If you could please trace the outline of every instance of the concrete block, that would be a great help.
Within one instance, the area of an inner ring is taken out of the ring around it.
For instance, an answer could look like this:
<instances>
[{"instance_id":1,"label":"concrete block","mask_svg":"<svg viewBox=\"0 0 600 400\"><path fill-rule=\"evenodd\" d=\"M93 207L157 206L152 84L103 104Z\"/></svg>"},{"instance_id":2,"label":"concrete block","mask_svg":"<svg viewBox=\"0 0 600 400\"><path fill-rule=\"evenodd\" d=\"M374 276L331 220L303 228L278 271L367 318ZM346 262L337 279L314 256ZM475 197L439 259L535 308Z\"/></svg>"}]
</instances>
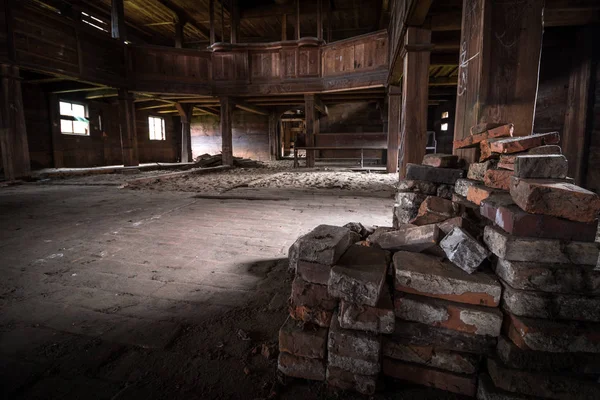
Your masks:
<instances>
[{"instance_id":1,"label":"concrete block","mask_svg":"<svg viewBox=\"0 0 600 400\"><path fill-rule=\"evenodd\" d=\"M437 327L441 327L466 333L496 337L500 334L500 330L502 323L502 314L498 309L467 304L461 304L439 299L436 299L396 292L394 304L396 316L404 320L418 322Z\"/></svg>"},{"instance_id":2,"label":"concrete block","mask_svg":"<svg viewBox=\"0 0 600 400\"><path fill-rule=\"evenodd\" d=\"M600 197L595 193L582 188L573 184L559 181L547 180L521 179L513 177L511 181L510 193L514 201L520 208L529 213L551 215L575 221L586 222L592 222L596 220L600 211Z\"/></svg>"},{"instance_id":3,"label":"concrete block","mask_svg":"<svg viewBox=\"0 0 600 400\"><path fill-rule=\"evenodd\" d=\"M439 168L457 168L459 159L457 155L445 154L437 153L435 154L426 154L423 159L422 164L423 165Z\"/></svg>"},{"instance_id":4,"label":"concrete block","mask_svg":"<svg viewBox=\"0 0 600 400\"><path fill-rule=\"evenodd\" d=\"M331 266L299 260L301 261L297 261L296 273L301 279L307 282L312 283L323 285L327 285L329 277Z\"/></svg>"},{"instance_id":5,"label":"concrete block","mask_svg":"<svg viewBox=\"0 0 600 400\"><path fill-rule=\"evenodd\" d=\"M517 156L514 165L514 176L521 178L552 179L563 179L567 177L568 169L568 163L566 158L562 155L520 155L522 156Z\"/></svg>"},{"instance_id":6,"label":"concrete block","mask_svg":"<svg viewBox=\"0 0 600 400\"><path fill-rule=\"evenodd\" d=\"M461 196L466 198L468 189L471 186L478 184L478 181L473 180L469 179L458 179L455 184L454 189L455 193Z\"/></svg>"},{"instance_id":7,"label":"concrete block","mask_svg":"<svg viewBox=\"0 0 600 400\"><path fill-rule=\"evenodd\" d=\"M383 361L383 374L398 379L427 387L431 387L471 397L475 396L476 390L476 377L461 375L428 367L407 363L389 358L385 357Z\"/></svg>"},{"instance_id":8,"label":"concrete block","mask_svg":"<svg viewBox=\"0 0 600 400\"><path fill-rule=\"evenodd\" d=\"M411 224L418 225L425 225L438 223L461 214L462 209L459 204L455 204L450 200L434 196L428 196L421 204L415 217L409 221Z\"/></svg>"},{"instance_id":9,"label":"concrete block","mask_svg":"<svg viewBox=\"0 0 600 400\"><path fill-rule=\"evenodd\" d=\"M468 169L467 176L468 179L483 182L484 178L486 172L491 169L496 168L498 161L496 160L490 160L480 163L474 163L470 164Z\"/></svg>"},{"instance_id":10,"label":"concrete block","mask_svg":"<svg viewBox=\"0 0 600 400\"><path fill-rule=\"evenodd\" d=\"M498 307L503 288L493 274L478 272L471 274L467 273L448 262L429 255L401 251L394 254L393 263L395 271L395 290L407 293L447 300L454 302L492 307Z\"/></svg>"},{"instance_id":11,"label":"concrete block","mask_svg":"<svg viewBox=\"0 0 600 400\"><path fill-rule=\"evenodd\" d=\"M527 350L556 353L600 353L600 323L587 322L557 321L520 317L510 313L506 313L505 320L505 332L515 345L522 349Z\"/></svg>"},{"instance_id":12,"label":"concrete block","mask_svg":"<svg viewBox=\"0 0 600 400\"><path fill-rule=\"evenodd\" d=\"M309 358L295 356L291 354L280 351L278 359L278 370L288 376L305 379L321 381L325 380L326 369L324 360L320 360Z\"/></svg>"},{"instance_id":13,"label":"concrete block","mask_svg":"<svg viewBox=\"0 0 600 400\"><path fill-rule=\"evenodd\" d=\"M510 261L519 261L568 264L596 265L598 260L598 244L586 242L562 242L558 240L550 239L524 238L510 235L496 227L490 226L484 227L484 242L491 251L498 257Z\"/></svg>"},{"instance_id":14,"label":"concrete block","mask_svg":"<svg viewBox=\"0 0 600 400\"><path fill-rule=\"evenodd\" d=\"M442 184L449 184L454 185L457 179L464 177L464 172L462 169L442 168L437 168L424 165L411 164L407 164L406 179L427 181Z\"/></svg>"},{"instance_id":15,"label":"concrete block","mask_svg":"<svg viewBox=\"0 0 600 400\"><path fill-rule=\"evenodd\" d=\"M514 130L514 124L506 124L498 126L491 126L487 124L482 125L480 124L479 128L464 138L453 142L453 149L459 149L476 147L484 140L496 138L512 137ZM480 130L485 127L490 129Z\"/></svg>"},{"instance_id":16,"label":"concrete block","mask_svg":"<svg viewBox=\"0 0 600 400\"><path fill-rule=\"evenodd\" d=\"M329 365L326 372L326 381L329 386L344 390L356 391L357 392L366 395L372 395L376 392L378 375L363 375L357 374Z\"/></svg>"},{"instance_id":17,"label":"concrete block","mask_svg":"<svg viewBox=\"0 0 600 400\"><path fill-rule=\"evenodd\" d=\"M600 271L595 270L595 266L583 265L509 261L502 259L498 259L494 265L495 273L514 289L537 291L553 293L597 295L600 295Z\"/></svg>"},{"instance_id":18,"label":"concrete block","mask_svg":"<svg viewBox=\"0 0 600 400\"><path fill-rule=\"evenodd\" d=\"M363 375L374 375L379 373L381 369L380 359L381 353L381 338L372 333L353 330L343 329L339 326L337 312L332 320L328 336L328 361L329 365L353 373Z\"/></svg>"},{"instance_id":19,"label":"concrete block","mask_svg":"<svg viewBox=\"0 0 600 400\"><path fill-rule=\"evenodd\" d=\"M397 185L397 192L409 192L422 194L427 195L435 195L437 192L438 184L429 181L413 180L404 179L399 181Z\"/></svg>"},{"instance_id":20,"label":"concrete block","mask_svg":"<svg viewBox=\"0 0 600 400\"><path fill-rule=\"evenodd\" d=\"M289 317L279 331L279 351L284 352L298 356L317 359L325 359L326 354L328 329L309 324L301 323Z\"/></svg>"},{"instance_id":21,"label":"concrete block","mask_svg":"<svg viewBox=\"0 0 600 400\"><path fill-rule=\"evenodd\" d=\"M491 151L497 153L506 154L522 152L537 147L545 145L556 145L561 141L558 132L552 132L550 133L536 134L528 136L510 138L497 141L490 144Z\"/></svg>"},{"instance_id":22,"label":"concrete block","mask_svg":"<svg viewBox=\"0 0 600 400\"><path fill-rule=\"evenodd\" d=\"M400 192L396 194L396 203L394 209L394 213L399 224L404 224L409 223L409 221L416 217L420 206L427 197L426 195L417 193L406 193Z\"/></svg>"},{"instance_id":23,"label":"concrete block","mask_svg":"<svg viewBox=\"0 0 600 400\"><path fill-rule=\"evenodd\" d=\"M384 285L379 301L375 307L360 305L342 300L339 309L339 324L344 329L362 330L377 333L389 334L393 333L395 325L395 318L394 307L390 292L386 285Z\"/></svg>"},{"instance_id":24,"label":"concrete block","mask_svg":"<svg viewBox=\"0 0 600 400\"><path fill-rule=\"evenodd\" d=\"M301 237L298 244L298 260L308 261L325 265L333 265L350 246L360 240L360 236L354 232L347 228L337 226L325 225L319 225L309 233Z\"/></svg>"},{"instance_id":25,"label":"concrete block","mask_svg":"<svg viewBox=\"0 0 600 400\"><path fill-rule=\"evenodd\" d=\"M488 250L475 239L466 232L460 228L456 227L440 241L440 246L444 251L449 260L455 265L467 273L473 273L490 254Z\"/></svg>"},{"instance_id":26,"label":"concrete block","mask_svg":"<svg viewBox=\"0 0 600 400\"><path fill-rule=\"evenodd\" d=\"M496 387L488 374L480 374L478 382L477 395L477 400L542 400L542 397L534 397L523 395L516 393L509 392Z\"/></svg>"},{"instance_id":27,"label":"concrete block","mask_svg":"<svg viewBox=\"0 0 600 400\"><path fill-rule=\"evenodd\" d=\"M436 224L430 224L421 226L406 228L400 230L387 232L381 235L374 244L385 250L395 251L406 250L404 251L422 252L437 246L442 237L441 232Z\"/></svg>"},{"instance_id":28,"label":"concrete block","mask_svg":"<svg viewBox=\"0 0 600 400\"><path fill-rule=\"evenodd\" d=\"M487 187L508 191L510 188L510 180L513 175L513 171L504 169L491 169L485 172L484 178L484 182Z\"/></svg>"},{"instance_id":29,"label":"concrete block","mask_svg":"<svg viewBox=\"0 0 600 400\"><path fill-rule=\"evenodd\" d=\"M329 279L328 286L329 295L338 298L360 305L376 306L380 297L387 272L388 264L388 253L382 250L375 248L355 245L348 250L336 265L332 268Z\"/></svg>"},{"instance_id":30,"label":"concrete block","mask_svg":"<svg viewBox=\"0 0 600 400\"><path fill-rule=\"evenodd\" d=\"M454 192L454 185L450 185L442 184L438 187L436 195L441 198L445 199L450 200L452 199L452 195Z\"/></svg>"}]
</instances>

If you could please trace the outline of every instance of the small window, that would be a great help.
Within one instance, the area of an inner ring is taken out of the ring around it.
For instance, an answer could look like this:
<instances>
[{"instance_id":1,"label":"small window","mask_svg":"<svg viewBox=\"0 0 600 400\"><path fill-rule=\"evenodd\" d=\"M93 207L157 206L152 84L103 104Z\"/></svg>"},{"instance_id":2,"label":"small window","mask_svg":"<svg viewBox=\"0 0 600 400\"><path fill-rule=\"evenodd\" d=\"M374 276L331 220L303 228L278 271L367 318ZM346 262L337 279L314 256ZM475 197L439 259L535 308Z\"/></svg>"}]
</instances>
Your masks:
<instances>
[{"instance_id":1,"label":"small window","mask_svg":"<svg viewBox=\"0 0 600 400\"><path fill-rule=\"evenodd\" d=\"M149 134L150 140L166 140L165 125L164 118L149 116Z\"/></svg>"},{"instance_id":2,"label":"small window","mask_svg":"<svg viewBox=\"0 0 600 400\"><path fill-rule=\"evenodd\" d=\"M443 112L441 118L444 119L449 118L449 112L445 111L447 112Z\"/></svg>"},{"instance_id":3,"label":"small window","mask_svg":"<svg viewBox=\"0 0 600 400\"><path fill-rule=\"evenodd\" d=\"M61 133L66 134L89 136L90 134L89 125L89 121L87 117L87 113L86 106L82 104L61 101L59 102L60 112Z\"/></svg>"},{"instance_id":4,"label":"small window","mask_svg":"<svg viewBox=\"0 0 600 400\"><path fill-rule=\"evenodd\" d=\"M444 123L442 124L441 125L441 130L443 131L447 131L448 129L448 123Z\"/></svg>"}]
</instances>

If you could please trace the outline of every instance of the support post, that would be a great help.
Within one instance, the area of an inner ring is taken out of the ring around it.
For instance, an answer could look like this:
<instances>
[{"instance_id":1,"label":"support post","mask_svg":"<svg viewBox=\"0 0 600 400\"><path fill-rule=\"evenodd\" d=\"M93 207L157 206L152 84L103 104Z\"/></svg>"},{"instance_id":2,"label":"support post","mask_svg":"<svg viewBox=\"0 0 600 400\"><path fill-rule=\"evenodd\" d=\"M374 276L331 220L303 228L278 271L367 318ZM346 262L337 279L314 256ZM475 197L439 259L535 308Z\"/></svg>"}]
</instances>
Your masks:
<instances>
[{"instance_id":1,"label":"support post","mask_svg":"<svg viewBox=\"0 0 600 400\"><path fill-rule=\"evenodd\" d=\"M225 0L221 0L220 4L221 12L221 42L224 43L225 43L225 32L224 13L224 6L223 1Z\"/></svg>"},{"instance_id":2,"label":"support post","mask_svg":"<svg viewBox=\"0 0 600 400\"><path fill-rule=\"evenodd\" d=\"M482 123L515 123L514 136L524 136L532 133L536 102L542 41L544 0L534 0L523 2L504 2L492 0L464 0L463 7L461 40L454 139L459 140L470 135L470 127ZM476 161L478 157L476 150L456 150L455 153L470 162Z\"/></svg>"},{"instance_id":3,"label":"support post","mask_svg":"<svg viewBox=\"0 0 600 400\"><path fill-rule=\"evenodd\" d=\"M210 32L210 36L209 41L210 39L210 45L213 45L215 42L215 30L214 1L216 0L209 0L209 18Z\"/></svg>"},{"instance_id":4,"label":"support post","mask_svg":"<svg viewBox=\"0 0 600 400\"><path fill-rule=\"evenodd\" d=\"M191 123L193 111L193 104L185 103L186 104L176 103L176 107L180 116L182 132L181 143L181 156L180 158L182 163L192 162L193 158L192 156L191 135Z\"/></svg>"},{"instance_id":5,"label":"support post","mask_svg":"<svg viewBox=\"0 0 600 400\"><path fill-rule=\"evenodd\" d=\"M26 127L19 69L17 66L8 64L0 64L0 88L1 92L0 105L0 148L1 152L5 178L9 180L30 176L31 172L28 141Z\"/></svg>"},{"instance_id":6,"label":"support post","mask_svg":"<svg viewBox=\"0 0 600 400\"><path fill-rule=\"evenodd\" d=\"M305 94L305 111L306 133L306 147L310 148L315 146L315 141L314 137L316 125L315 121L317 118L315 106L315 94ZM315 166L315 154L314 150L306 150L306 167L311 168Z\"/></svg>"},{"instance_id":7,"label":"support post","mask_svg":"<svg viewBox=\"0 0 600 400\"><path fill-rule=\"evenodd\" d=\"M126 89L119 89L118 93L119 111L119 119L121 138L121 142L124 166L138 166L139 164L137 138L135 123L135 107L133 95Z\"/></svg>"},{"instance_id":8,"label":"support post","mask_svg":"<svg viewBox=\"0 0 600 400\"><path fill-rule=\"evenodd\" d=\"M233 105L228 97L222 97L220 100L220 112L221 110L220 122L222 142L222 164L225 165L233 166L233 158L232 115Z\"/></svg>"},{"instance_id":9,"label":"support post","mask_svg":"<svg viewBox=\"0 0 600 400\"><path fill-rule=\"evenodd\" d=\"M286 41L287 39L287 14L283 14L282 16L282 20L281 24L282 28L281 33L281 39L282 41Z\"/></svg>"},{"instance_id":10,"label":"support post","mask_svg":"<svg viewBox=\"0 0 600 400\"><path fill-rule=\"evenodd\" d=\"M398 170L399 148L400 142L400 120L402 103L401 90L399 87L394 86L390 86L388 90L388 97L387 128L388 135L387 140L387 173L396 173Z\"/></svg>"},{"instance_id":11,"label":"support post","mask_svg":"<svg viewBox=\"0 0 600 400\"><path fill-rule=\"evenodd\" d=\"M323 41L323 28L322 7L322 0L317 0L317 39L321 41L322 39Z\"/></svg>"},{"instance_id":12,"label":"support post","mask_svg":"<svg viewBox=\"0 0 600 400\"><path fill-rule=\"evenodd\" d=\"M231 18L230 37L230 41L232 45L238 43L238 39L239 17L239 0L232 0Z\"/></svg>"},{"instance_id":13,"label":"support post","mask_svg":"<svg viewBox=\"0 0 600 400\"><path fill-rule=\"evenodd\" d=\"M300 21L300 0L296 0L296 40L299 40L301 36Z\"/></svg>"},{"instance_id":14,"label":"support post","mask_svg":"<svg viewBox=\"0 0 600 400\"><path fill-rule=\"evenodd\" d=\"M270 160L277 160L277 125L278 127L277 114L275 113L270 113L269 118L269 149Z\"/></svg>"},{"instance_id":15,"label":"support post","mask_svg":"<svg viewBox=\"0 0 600 400\"><path fill-rule=\"evenodd\" d=\"M399 147L399 164L400 178L404 179L407 163L413 163L420 164L425 154L427 141L428 84L431 46L431 30L413 27L409 27L405 35L403 68L401 126L401 137Z\"/></svg>"},{"instance_id":16,"label":"support post","mask_svg":"<svg viewBox=\"0 0 600 400\"><path fill-rule=\"evenodd\" d=\"M124 9L124 5L123 0L112 0L111 13L111 32L112 38L119 39L122 41L126 40L126 34Z\"/></svg>"},{"instance_id":17,"label":"support post","mask_svg":"<svg viewBox=\"0 0 600 400\"><path fill-rule=\"evenodd\" d=\"M174 22L175 23L174 28L175 26L175 47L178 48L183 48L184 44L184 30L185 22L180 19L181 18L176 18Z\"/></svg>"},{"instance_id":18,"label":"support post","mask_svg":"<svg viewBox=\"0 0 600 400\"><path fill-rule=\"evenodd\" d=\"M331 43L332 39L332 7L331 2L330 0L328 1L327 16L327 43Z\"/></svg>"},{"instance_id":19,"label":"support post","mask_svg":"<svg viewBox=\"0 0 600 400\"><path fill-rule=\"evenodd\" d=\"M60 120L59 96L53 93L49 97L49 104L52 138L53 164L54 168L64 168L64 159L63 144Z\"/></svg>"}]
</instances>

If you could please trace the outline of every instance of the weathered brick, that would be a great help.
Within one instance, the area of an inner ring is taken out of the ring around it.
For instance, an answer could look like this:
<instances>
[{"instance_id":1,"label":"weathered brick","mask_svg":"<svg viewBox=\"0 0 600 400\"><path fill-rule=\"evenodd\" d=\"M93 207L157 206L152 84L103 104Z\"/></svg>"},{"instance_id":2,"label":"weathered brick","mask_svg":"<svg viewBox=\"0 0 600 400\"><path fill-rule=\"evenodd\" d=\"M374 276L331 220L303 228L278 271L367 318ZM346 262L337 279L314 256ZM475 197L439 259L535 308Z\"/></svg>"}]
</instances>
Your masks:
<instances>
[{"instance_id":1,"label":"weathered brick","mask_svg":"<svg viewBox=\"0 0 600 400\"><path fill-rule=\"evenodd\" d=\"M292 283L292 291L290 299L291 303L295 305L301 305L324 310L333 310L337 305L337 299L336 299L328 293L328 286L316 284L305 281L300 277L296 276Z\"/></svg>"},{"instance_id":2,"label":"weathered brick","mask_svg":"<svg viewBox=\"0 0 600 400\"><path fill-rule=\"evenodd\" d=\"M497 141L503 140L503 138L496 138L492 139L487 139L480 142L480 157L479 161L482 162L487 161L485 160L495 159L497 163L500 154L492 151L492 144Z\"/></svg>"},{"instance_id":3,"label":"weathered brick","mask_svg":"<svg viewBox=\"0 0 600 400\"><path fill-rule=\"evenodd\" d=\"M329 386L344 390L356 391L362 394L368 395L372 395L375 393L377 385L377 375L363 375L357 374L329 365L326 372L326 381Z\"/></svg>"},{"instance_id":4,"label":"weathered brick","mask_svg":"<svg viewBox=\"0 0 600 400\"><path fill-rule=\"evenodd\" d=\"M486 123L481 123L471 126L469 130L470 131L470 135L476 135L487 131L488 130L503 126L508 124L500 123L496 123L484 122Z\"/></svg>"},{"instance_id":5,"label":"weathered brick","mask_svg":"<svg viewBox=\"0 0 600 400\"><path fill-rule=\"evenodd\" d=\"M495 169L491 169L485 172L484 178L484 182L486 186L497 189L506 190L510 190L510 180L513 175L513 171L509 170Z\"/></svg>"},{"instance_id":6,"label":"weathered brick","mask_svg":"<svg viewBox=\"0 0 600 400\"><path fill-rule=\"evenodd\" d=\"M496 337L500 334L500 330L502 323L502 314L498 309L467 304L461 304L439 299L436 299L396 292L395 301L395 310L396 316L400 319L422 323L437 327L441 327L467 333Z\"/></svg>"},{"instance_id":7,"label":"weathered brick","mask_svg":"<svg viewBox=\"0 0 600 400\"><path fill-rule=\"evenodd\" d=\"M347 228L337 226L325 225L320 225L307 234L298 239L298 252L297 259L326 265L333 265L350 246L360 240L360 236L354 232Z\"/></svg>"},{"instance_id":8,"label":"weathered brick","mask_svg":"<svg viewBox=\"0 0 600 400\"><path fill-rule=\"evenodd\" d=\"M339 309L339 323L341 327L345 329L362 330L377 333L391 334L394 330L395 324L395 320L394 307L389 290L386 285L384 285L380 298L376 306L372 307L364 305L359 305L342 300Z\"/></svg>"},{"instance_id":9,"label":"weathered brick","mask_svg":"<svg viewBox=\"0 0 600 400\"><path fill-rule=\"evenodd\" d=\"M350 222L346 224L345 223L344 227L349 229L359 235L361 240L364 240L375 231L375 227L371 226L366 226L359 222Z\"/></svg>"},{"instance_id":10,"label":"weathered brick","mask_svg":"<svg viewBox=\"0 0 600 400\"><path fill-rule=\"evenodd\" d=\"M514 163L503 163L501 158L500 161L497 166L499 169L503 169L507 170L514 171Z\"/></svg>"},{"instance_id":11,"label":"weathered brick","mask_svg":"<svg viewBox=\"0 0 600 400\"><path fill-rule=\"evenodd\" d=\"M425 225L438 223L461 214L462 208L460 205L454 203L450 200L434 196L429 196L420 206L416 217L411 220L410 223L416 225Z\"/></svg>"},{"instance_id":12,"label":"weathered brick","mask_svg":"<svg viewBox=\"0 0 600 400\"><path fill-rule=\"evenodd\" d=\"M459 204L463 207L463 214L460 216L466 218L476 223L481 222L482 220L480 213L479 205L474 204L474 203L467 200L466 198L454 193L452 199L453 202Z\"/></svg>"},{"instance_id":13,"label":"weathered brick","mask_svg":"<svg viewBox=\"0 0 600 400\"><path fill-rule=\"evenodd\" d=\"M402 292L443 299L461 303L471 304L491 307L495 307L499 305L502 289L501 285L492 274L481 272L469 274L457 268L450 263L428 255L401 251L394 254L393 261L395 269L395 289Z\"/></svg>"},{"instance_id":14,"label":"weathered brick","mask_svg":"<svg viewBox=\"0 0 600 400\"><path fill-rule=\"evenodd\" d=\"M477 205L480 205L482 201L486 200L486 199L495 194L501 193L499 189L495 189L487 187L483 185L473 185L468 188L467 195L467 200Z\"/></svg>"},{"instance_id":15,"label":"weathered brick","mask_svg":"<svg viewBox=\"0 0 600 400\"><path fill-rule=\"evenodd\" d=\"M382 234L395 230L395 228L391 227L377 227L373 233L367 237L366 241L370 243L371 245L379 239Z\"/></svg>"},{"instance_id":16,"label":"weathered brick","mask_svg":"<svg viewBox=\"0 0 600 400\"><path fill-rule=\"evenodd\" d=\"M495 168L499 162L496 160L490 160L480 163L474 163L470 164L468 169L467 176L468 179L483 182L485 174L487 170Z\"/></svg>"},{"instance_id":17,"label":"weathered brick","mask_svg":"<svg viewBox=\"0 0 600 400\"><path fill-rule=\"evenodd\" d=\"M453 149L458 149L476 147L481 141L494 138L507 137L512 137L514 130L513 124L506 124L502 125L494 124L492 125L487 124L478 126L475 132L471 132L471 135L459 140L455 140L453 144Z\"/></svg>"},{"instance_id":18,"label":"weathered brick","mask_svg":"<svg viewBox=\"0 0 600 400\"><path fill-rule=\"evenodd\" d=\"M553 263L571 264L596 265L598 260L598 246L596 243L582 242L563 242L553 239L543 239L519 237L510 235L496 227L490 226L484 227L484 242L495 255L500 258L511 261L523 261Z\"/></svg>"},{"instance_id":19,"label":"weathered brick","mask_svg":"<svg viewBox=\"0 0 600 400\"><path fill-rule=\"evenodd\" d=\"M441 231L442 231L443 235L447 235L454 227L458 227L464 230L474 237L479 236L483 231L477 226L467 218L459 217L455 217L442 222L437 224Z\"/></svg>"},{"instance_id":20,"label":"weathered brick","mask_svg":"<svg viewBox=\"0 0 600 400\"><path fill-rule=\"evenodd\" d=\"M552 399L565 400L581 399L594 400L600 398L600 385L598 382L559 375L553 375L545 373L537 373L507 368L499 360L491 358L487 360L487 368L491 378L496 386L506 391Z\"/></svg>"},{"instance_id":21,"label":"weathered brick","mask_svg":"<svg viewBox=\"0 0 600 400\"><path fill-rule=\"evenodd\" d=\"M600 211L600 197L595 193L582 188L573 184L559 181L545 180L524 179L513 177L511 181L510 193L517 205L527 212L537 214L551 215L575 221L586 222L592 222L596 220Z\"/></svg>"},{"instance_id":22,"label":"weathered brick","mask_svg":"<svg viewBox=\"0 0 600 400\"><path fill-rule=\"evenodd\" d=\"M595 270L594 266L570 264L561 264L511 261L502 259L498 259L494 266L496 274L514 288L524 290L530 290L554 293L575 293L593 295L600 295L600 271Z\"/></svg>"},{"instance_id":23,"label":"weathered brick","mask_svg":"<svg viewBox=\"0 0 600 400\"><path fill-rule=\"evenodd\" d=\"M386 275L389 262L389 255L386 251L376 248L355 245L349 248L336 265L332 268L328 284L328 290L330 295L356 304L363 305L376 306L381 294Z\"/></svg>"},{"instance_id":24,"label":"weathered brick","mask_svg":"<svg viewBox=\"0 0 600 400\"><path fill-rule=\"evenodd\" d=\"M544 372L566 373L584 375L592 375L596 376L600 375L600 358L598 354L590 353L575 353L567 352L559 353L525 350L518 347L508 338L504 336L498 337L497 356L506 366L510 368Z\"/></svg>"},{"instance_id":25,"label":"weathered brick","mask_svg":"<svg viewBox=\"0 0 600 400\"><path fill-rule=\"evenodd\" d=\"M330 325L333 314L333 311L320 309L316 307L313 307L301 305L296 305L291 303L289 307L289 314L292 318L296 320L315 324L321 327L329 327Z\"/></svg>"},{"instance_id":26,"label":"weathered brick","mask_svg":"<svg viewBox=\"0 0 600 400\"><path fill-rule=\"evenodd\" d=\"M554 145L546 145L532 148L524 152L515 153L509 154L502 154L499 159L499 163L504 164L512 164L514 170L514 164L517 156L532 155L561 155L562 153L560 146Z\"/></svg>"},{"instance_id":27,"label":"weathered brick","mask_svg":"<svg viewBox=\"0 0 600 400\"><path fill-rule=\"evenodd\" d=\"M505 309L515 315L519 316L536 318L578 320L600 322L600 297L585 296L570 294L560 294L528 291L515 289L503 282L504 290L502 296L503 302Z\"/></svg>"},{"instance_id":28,"label":"weathered brick","mask_svg":"<svg viewBox=\"0 0 600 400\"><path fill-rule=\"evenodd\" d=\"M299 260L297 264L296 270L296 274L306 282L314 283L322 285L327 285L329 277L331 266Z\"/></svg>"},{"instance_id":29,"label":"weathered brick","mask_svg":"<svg viewBox=\"0 0 600 400\"><path fill-rule=\"evenodd\" d=\"M503 330L506 335L521 349L545 352L560 353L576 353L580 352L585 353L600 353L600 324L590 322L556 321L544 319L538 319L523 317L519 317L510 313L506 313Z\"/></svg>"},{"instance_id":30,"label":"weathered brick","mask_svg":"<svg viewBox=\"0 0 600 400\"><path fill-rule=\"evenodd\" d=\"M319 359L325 359L327 344L327 329L310 324L301 323L289 317L280 329L279 334L279 351L284 352L303 357Z\"/></svg>"},{"instance_id":31,"label":"weathered brick","mask_svg":"<svg viewBox=\"0 0 600 400\"><path fill-rule=\"evenodd\" d=\"M426 195L435 195L437 191L438 184L429 181L413 180L404 179L399 181L397 185L397 192L407 192L418 193Z\"/></svg>"},{"instance_id":32,"label":"weathered brick","mask_svg":"<svg viewBox=\"0 0 600 400\"><path fill-rule=\"evenodd\" d=\"M496 387L491 379L488 374L480 374L478 382L477 395L477 400L542 400L542 398L523 395L506 391Z\"/></svg>"},{"instance_id":33,"label":"weathered brick","mask_svg":"<svg viewBox=\"0 0 600 400\"><path fill-rule=\"evenodd\" d=\"M328 336L328 365L338 368L357 374L364 375L374 375L379 373L381 369L380 359L381 351L381 338L373 333L346 329L342 329L338 321L337 312L332 320Z\"/></svg>"},{"instance_id":34,"label":"weathered brick","mask_svg":"<svg viewBox=\"0 0 600 400\"><path fill-rule=\"evenodd\" d=\"M490 255L489 251L474 238L465 231L458 227L454 227L451 232L440 241L440 246L444 251L449 260L455 265L464 271L470 274L476 271L483 261Z\"/></svg>"},{"instance_id":35,"label":"weathered brick","mask_svg":"<svg viewBox=\"0 0 600 400\"><path fill-rule=\"evenodd\" d=\"M525 155L516 157L514 165L514 176L521 178L552 179L563 179L567 177L568 169L568 163L566 158L562 155Z\"/></svg>"},{"instance_id":36,"label":"weathered brick","mask_svg":"<svg viewBox=\"0 0 600 400\"><path fill-rule=\"evenodd\" d=\"M422 165L412 164L407 164L406 179L413 180L420 180L443 184L449 184L453 185L457 179L464 177L464 172L462 169L438 168Z\"/></svg>"},{"instance_id":37,"label":"weathered brick","mask_svg":"<svg viewBox=\"0 0 600 400\"><path fill-rule=\"evenodd\" d=\"M458 165L458 160L459 162L458 156L449 154L434 153L436 154L426 154L423 159L422 164L423 165L439 168L456 168Z\"/></svg>"},{"instance_id":38,"label":"weathered brick","mask_svg":"<svg viewBox=\"0 0 600 400\"><path fill-rule=\"evenodd\" d=\"M510 138L497 141L490 144L491 150L492 152L504 154L516 153L528 150L537 147L545 145L554 145L560 143L560 137L558 132L552 132L550 133L536 134L528 136Z\"/></svg>"},{"instance_id":39,"label":"weathered brick","mask_svg":"<svg viewBox=\"0 0 600 400\"><path fill-rule=\"evenodd\" d=\"M516 236L527 237L532 237L552 239L558 239L568 241L577 241L592 242L596 240L597 221L590 223L578 222L552 216L539 214L531 214L524 211L516 205L509 202L502 204L489 198L481 202L481 215L490 220L506 232ZM510 199L512 203L512 197Z\"/></svg>"},{"instance_id":40,"label":"weathered brick","mask_svg":"<svg viewBox=\"0 0 600 400\"><path fill-rule=\"evenodd\" d=\"M471 186L478 184L478 181L473 180L469 179L458 179L455 184L454 189L455 193L461 196L465 197L467 196L468 188Z\"/></svg>"},{"instance_id":41,"label":"weathered brick","mask_svg":"<svg viewBox=\"0 0 600 400\"><path fill-rule=\"evenodd\" d=\"M394 213L399 224L404 224L409 223L409 221L416 217L420 206L427 197L426 195L418 193L408 193L400 192L396 194L396 203L394 209Z\"/></svg>"},{"instance_id":42,"label":"weathered brick","mask_svg":"<svg viewBox=\"0 0 600 400\"><path fill-rule=\"evenodd\" d=\"M431 224L410 228L405 228L395 231L386 232L379 236L374 244L385 250L398 251L403 250L407 251L420 252L425 251L434 247L438 244L442 237L441 231L436 224Z\"/></svg>"},{"instance_id":43,"label":"weathered brick","mask_svg":"<svg viewBox=\"0 0 600 400\"><path fill-rule=\"evenodd\" d=\"M383 338L383 356L407 362L415 363L453 372L467 374L473 374L477 372L480 356L469 353L464 353L446 350L447 349L437 348L433 345L428 343L414 344L411 340L389 337Z\"/></svg>"},{"instance_id":44,"label":"weathered brick","mask_svg":"<svg viewBox=\"0 0 600 400\"><path fill-rule=\"evenodd\" d=\"M454 185L450 185L442 184L438 187L436 195L444 199L450 200L452 199L452 195L454 192Z\"/></svg>"},{"instance_id":45,"label":"weathered brick","mask_svg":"<svg viewBox=\"0 0 600 400\"><path fill-rule=\"evenodd\" d=\"M324 381L326 372L324 360L320 360L302 357L298 357L288 353L280 352L278 359L278 369L285 375L293 377L320 381Z\"/></svg>"},{"instance_id":46,"label":"weathered brick","mask_svg":"<svg viewBox=\"0 0 600 400\"><path fill-rule=\"evenodd\" d=\"M428 367L407 363L389 358L385 357L383 361L383 371L384 375L421 385L435 388L467 396L474 397L476 390L476 377L461 375Z\"/></svg>"}]
</instances>

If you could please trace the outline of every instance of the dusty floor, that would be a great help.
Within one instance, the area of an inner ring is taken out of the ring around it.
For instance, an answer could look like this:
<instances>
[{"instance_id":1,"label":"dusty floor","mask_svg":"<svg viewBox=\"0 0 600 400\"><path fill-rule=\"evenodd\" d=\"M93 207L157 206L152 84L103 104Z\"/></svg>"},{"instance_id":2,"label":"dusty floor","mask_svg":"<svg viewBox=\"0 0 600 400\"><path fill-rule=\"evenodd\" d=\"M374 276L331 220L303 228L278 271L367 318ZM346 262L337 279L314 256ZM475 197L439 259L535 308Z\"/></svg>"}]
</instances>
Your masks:
<instances>
[{"instance_id":1,"label":"dusty floor","mask_svg":"<svg viewBox=\"0 0 600 400\"><path fill-rule=\"evenodd\" d=\"M355 397L323 390L323 385L278 377L275 359L262 356L262 345L276 345L278 327L284 322L291 278L287 271L286 250L297 237L320 223L341 224L351 221L390 226L392 199L383 197L338 196L327 190L300 195L289 201L253 201L192 198L192 193L122 189L106 186L28 184L0 189L0 351L0 389L3 398L50 399L60 398L77 399L246 399L263 398L306 399ZM380 398L453 398L436 392L405 388Z\"/></svg>"}]
</instances>

